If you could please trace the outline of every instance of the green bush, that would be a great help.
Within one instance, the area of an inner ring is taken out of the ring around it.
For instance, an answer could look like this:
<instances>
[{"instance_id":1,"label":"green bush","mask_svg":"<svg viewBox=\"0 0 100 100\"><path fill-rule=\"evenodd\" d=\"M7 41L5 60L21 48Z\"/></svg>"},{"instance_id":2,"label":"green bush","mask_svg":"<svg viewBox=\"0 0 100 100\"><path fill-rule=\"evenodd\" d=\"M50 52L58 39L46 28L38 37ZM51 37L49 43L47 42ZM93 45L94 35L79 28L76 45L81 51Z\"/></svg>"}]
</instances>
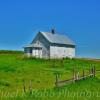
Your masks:
<instances>
[{"instance_id":1,"label":"green bush","mask_svg":"<svg viewBox=\"0 0 100 100\"><path fill-rule=\"evenodd\" d=\"M23 51L19 51L9 50L0 50L0 54L23 54L24 52Z\"/></svg>"}]
</instances>

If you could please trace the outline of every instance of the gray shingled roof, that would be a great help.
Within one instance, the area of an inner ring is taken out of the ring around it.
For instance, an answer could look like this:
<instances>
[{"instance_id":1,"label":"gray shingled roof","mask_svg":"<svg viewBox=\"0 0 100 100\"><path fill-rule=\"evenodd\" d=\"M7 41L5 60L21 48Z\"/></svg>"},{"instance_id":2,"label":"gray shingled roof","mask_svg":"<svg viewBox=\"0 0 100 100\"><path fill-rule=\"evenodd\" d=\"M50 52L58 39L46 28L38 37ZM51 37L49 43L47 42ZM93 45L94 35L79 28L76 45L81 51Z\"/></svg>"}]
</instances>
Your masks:
<instances>
[{"instance_id":1,"label":"gray shingled roof","mask_svg":"<svg viewBox=\"0 0 100 100\"><path fill-rule=\"evenodd\" d=\"M39 32L44 35L42 36L46 36L45 37L48 41L52 43L63 44L71 45L75 45L75 43L70 39L66 36L65 35L55 34L57 33L53 34L48 32Z\"/></svg>"}]
</instances>

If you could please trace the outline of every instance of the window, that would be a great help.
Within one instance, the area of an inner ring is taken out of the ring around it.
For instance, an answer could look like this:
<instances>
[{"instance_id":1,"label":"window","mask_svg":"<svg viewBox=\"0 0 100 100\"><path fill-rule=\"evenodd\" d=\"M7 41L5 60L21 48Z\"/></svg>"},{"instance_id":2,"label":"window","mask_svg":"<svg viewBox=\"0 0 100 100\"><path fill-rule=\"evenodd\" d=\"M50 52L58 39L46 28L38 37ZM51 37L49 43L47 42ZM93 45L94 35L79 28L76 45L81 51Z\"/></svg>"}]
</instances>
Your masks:
<instances>
[{"instance_id":1,"label":"window","mask_svg":"<svg viewBox=\"0 0 100 100\"><path fill-rule=\"evenodd\" d=\"M32 48L30 48L30 52L32 55Z\"/></svg>"}]
</instances>

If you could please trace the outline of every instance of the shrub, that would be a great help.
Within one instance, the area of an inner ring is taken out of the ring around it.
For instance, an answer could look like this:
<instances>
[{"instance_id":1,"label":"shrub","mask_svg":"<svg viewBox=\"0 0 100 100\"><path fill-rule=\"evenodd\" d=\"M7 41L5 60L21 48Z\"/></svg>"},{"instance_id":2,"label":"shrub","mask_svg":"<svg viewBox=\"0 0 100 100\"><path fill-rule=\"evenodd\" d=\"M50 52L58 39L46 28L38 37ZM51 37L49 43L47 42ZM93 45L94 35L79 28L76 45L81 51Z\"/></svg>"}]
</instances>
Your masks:
<instances>
[{"instance_id":1,"label":"shrub","mask_svg":"<svg viewBox=\"0 0 100 100\"><path fill-rule=\"evenodd\" d=\"M19 51L9 50L0 50L0 54L23 54L24 52L23 51Z\"/></svg>"}]
</instances>

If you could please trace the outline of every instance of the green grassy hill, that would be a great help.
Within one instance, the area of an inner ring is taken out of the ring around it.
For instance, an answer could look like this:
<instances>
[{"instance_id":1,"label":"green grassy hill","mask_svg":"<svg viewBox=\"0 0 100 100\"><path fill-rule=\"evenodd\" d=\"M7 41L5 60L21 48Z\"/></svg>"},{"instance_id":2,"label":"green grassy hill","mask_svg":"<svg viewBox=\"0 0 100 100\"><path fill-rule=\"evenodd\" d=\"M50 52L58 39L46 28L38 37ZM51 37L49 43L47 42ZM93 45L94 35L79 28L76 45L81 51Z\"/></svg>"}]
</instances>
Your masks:
<instances>
[{"instance_id":1,"label":"green grassy hill","mask_svg":"<svg viewBox=\"0 0 100 100\"><path fill-rule=\"evenodd\" d=\"M55 72L59 72L60 73L59 80L63 80L72 78L72 69L74 68L78 71L81 76L82 72L82 69L85 69L86 73L84 74L87 74L88 73L91 66L95 66L96 68L96 70L100 70L100 62L98 61L89 60L83 59L72 59L54 60L46 60L42 59L28 58L24 57L23 53L13 53L13 55L10 51L10 53L0 53L0 97L3 99L11 100L11 95L14 95L14 100L18 99L19 100L33 100L34 97L34 100L66 100L67 97L70 100L80 100L81 97L82 99L83 100L99 100L100 98L100 74L99 72L97 73L95 78L91 78L77 82L77 83L67 85L63 87L57 88L55 88ZM33 93L31 96L29 94L30 80L32 85ZM24 95L23 90L23 79L24 81L25 86L26 90L26 92ZM82 93L77 95L74 94L77 93ZM65 94L68 93L70 94Z\"/></svg>"}]
</instances>

